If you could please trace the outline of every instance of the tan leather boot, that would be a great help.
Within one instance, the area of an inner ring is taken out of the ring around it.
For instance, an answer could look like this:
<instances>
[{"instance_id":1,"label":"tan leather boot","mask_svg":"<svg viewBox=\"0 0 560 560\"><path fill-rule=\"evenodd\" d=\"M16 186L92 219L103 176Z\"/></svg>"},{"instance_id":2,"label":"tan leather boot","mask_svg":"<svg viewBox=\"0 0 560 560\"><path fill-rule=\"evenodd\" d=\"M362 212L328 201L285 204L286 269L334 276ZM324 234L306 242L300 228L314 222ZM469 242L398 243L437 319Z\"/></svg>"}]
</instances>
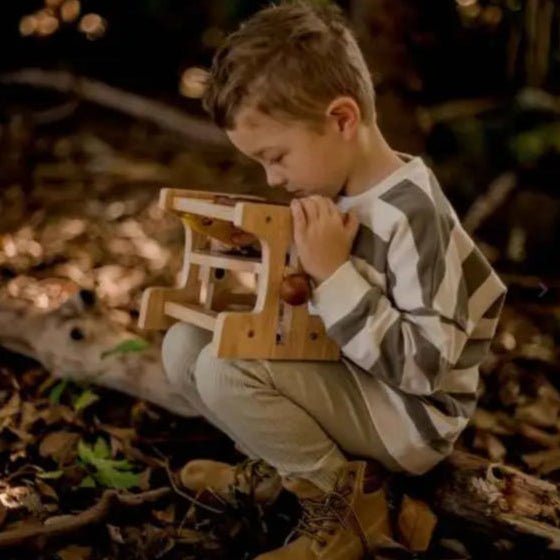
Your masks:
<instances>
[{"instance_id":1,"label":"tan leather boot","mask_svg":"<svg viewBox=\"0 0 560 560\"><path fill-rule=\"evenodd\" d=\"M323 492L308 481L300 479L284 479L283 486L297 495L302 506L303 515L294 532L300 536L279 549L258 556L256 560L360 560L379 543L384 542L391 536L388 505L383 484L384 475L381 468L362 461L355 461L347 464L340 472L335 489L329 493Z\"/></svg>"},{"instance_id":2,"label":"tan leather boot","mask_svg":"<svg viewBox=\"0 0 560 560\"><path fill-rule=\"evenodd\" d=\"M180 472L180 480L183 486L197 494L209 490L226 499L235 492L239 492L254 498L255 502L264 505L270 505L275 501L282 489L282 481L276 470L272 466L261 460L248 459L236 465L209 460L193 460L186 464Z\"/></svg>"}]
</instances>

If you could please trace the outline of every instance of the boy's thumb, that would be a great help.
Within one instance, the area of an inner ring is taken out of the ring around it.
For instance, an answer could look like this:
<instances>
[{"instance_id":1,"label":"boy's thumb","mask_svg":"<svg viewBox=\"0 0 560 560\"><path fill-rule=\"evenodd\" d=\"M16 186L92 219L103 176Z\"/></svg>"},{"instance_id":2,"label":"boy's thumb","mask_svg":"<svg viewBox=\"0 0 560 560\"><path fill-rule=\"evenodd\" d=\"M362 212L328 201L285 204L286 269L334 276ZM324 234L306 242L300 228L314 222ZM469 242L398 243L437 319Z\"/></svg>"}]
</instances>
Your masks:
<instances>
[{"instance_id":1,"label":"boy's thumb","mask_svg":"<svg viewBox=\"0 0 560 560\"><path fill-rule=\"evenodd\" d=\"M350 239L354 239L355 235L356 235L359 228L359 221L357 216L354 210L350 210L346 215L345 228L350 238Z\"/></svg>"}]
</instances>

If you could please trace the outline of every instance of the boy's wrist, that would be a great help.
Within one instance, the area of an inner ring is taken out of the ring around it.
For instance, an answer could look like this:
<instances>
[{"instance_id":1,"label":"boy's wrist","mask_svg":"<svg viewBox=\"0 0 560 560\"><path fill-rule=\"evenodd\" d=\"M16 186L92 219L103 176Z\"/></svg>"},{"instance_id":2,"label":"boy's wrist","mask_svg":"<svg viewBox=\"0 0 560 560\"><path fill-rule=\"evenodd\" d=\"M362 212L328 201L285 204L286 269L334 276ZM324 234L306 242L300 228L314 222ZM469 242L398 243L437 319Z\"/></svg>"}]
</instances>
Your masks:
<instances>
[{"instance_id":1,"label":"boy's wrist","mask_svg":"<svg viewBox=\"0 0 560 560\"><path fill-rule=\"evenodd\" d=\"M332 272L331 274L318 276L310 276L312 286L314 289L318 287L325 281L332 276Z\"/></svg>"},{"instance_id":2,"label":"boy's wrist","mask_svg":"<svg viewBox=\"0 0 560 560\"><path fill-rule=\"evenodd\" d=\"M318 273L313 274L309 274L314 286L318 286L330 278L336 271L347 263L349 259L344 260L346 261L334 265L329 268Z\"/></svg>"},{"instance_id":3,"label":"boy's wrist","mask_svg":"<svg viewBox=\"0 0 560 560\"><path fill-rule=\"evenodd\" d=\"M327 272L317 275L310 275L313 287L317 287L321 284L327 280L347 262L346 260L345 262Z\"/></svg>"}]
</instances>

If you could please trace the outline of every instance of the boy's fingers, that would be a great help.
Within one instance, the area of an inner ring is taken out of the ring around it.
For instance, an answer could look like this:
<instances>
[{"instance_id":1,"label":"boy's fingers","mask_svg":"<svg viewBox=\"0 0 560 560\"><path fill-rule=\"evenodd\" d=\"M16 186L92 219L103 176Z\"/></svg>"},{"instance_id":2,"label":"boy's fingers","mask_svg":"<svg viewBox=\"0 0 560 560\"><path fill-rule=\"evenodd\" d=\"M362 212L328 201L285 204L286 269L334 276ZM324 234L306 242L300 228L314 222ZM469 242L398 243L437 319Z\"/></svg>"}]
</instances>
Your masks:
<instances>
[{"instance_id":1,"label":"boy's fingers","mask_svg":"<svg viewBox=\"0 0 560 560\"><path fill-rule=\"evenodd\" d=\"M294 231L299 234L304 228L306 224L306 218L301 202L297 200L293 200L290 205L293 220L294 224Z\"/></svg>"},{"instance_id":2,"label":"boy's fingers","mask_svg":"<svg viewBox=\"0 0 560 560\"><path fill-rule=\"evenodd\" d=\"M337 224L342 224L342 218L341 213L333 200L327 197L318 195L313 197L314 202L318 210L318 217L336 221Z\"/></svg>"},{"instance_id":3,"label":"boy's fingers","mask_svg":"<svg viewBox=\"0 0 560 560\"><path fill-rule=\"evenodd\" d=\"M345 219L345 215L340 211L335 202L331 199L327 198L325 204L329 217L333 220L338 224L342 224L344 227Z\"/></svg>"},{"instance_id":4,"label":"boy's fingers","mask_svg":"<svg viewBox=\"0 0 560 560\"><path fill-rule=\"evenodd\" d=\"M332 216L332 206L334 206L334 202L330 199L328 197L322 196L317 195L317 196L313 198L317 208L320 216ZM335 208L336 210L336 205Z\"/></svg>"},{"instance_id":5,"label":"boy's fingers","mask_svg":"<svg viewBox=\"0 0 560 560\"><path fill-rule=\"evenodd\" d=\"M308 222L312 221L316 221L320 215L320 204L317 196L314 195L301 200L301 203L307 218Z\"/></svg>"},{"instance_id":6,"label":"boy's fingers","mask_svg":"<svg viewBox=\"0 0 560 560\"><path fill-rule=\"evenodd\" d=\"M340 212L338 208L332 199L327 198L326 200L326 204L327 210L328 210L330 215L336 215L340 214Z\"/></svg>"}]
</instances>

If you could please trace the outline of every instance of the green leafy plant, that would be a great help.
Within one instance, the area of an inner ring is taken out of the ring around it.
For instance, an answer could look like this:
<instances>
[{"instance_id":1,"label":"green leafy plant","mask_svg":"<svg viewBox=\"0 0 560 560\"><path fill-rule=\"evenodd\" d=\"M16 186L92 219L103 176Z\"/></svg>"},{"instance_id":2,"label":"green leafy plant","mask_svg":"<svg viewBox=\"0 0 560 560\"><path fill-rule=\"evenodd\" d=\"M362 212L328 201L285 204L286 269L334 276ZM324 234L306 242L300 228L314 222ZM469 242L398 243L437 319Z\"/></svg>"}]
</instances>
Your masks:
<instances>
[{"instance_id":1,"label":"green leafy plant","mask_svg":"<svg viewBox=\"0 0 560 560\"><path fill-rule=\"evenodd\" d=\"M100 398L95 392L86 386L73 383L68 379L63 379L51 389L48 397L51 403L59 405L64 394L65 400L70 401L75 411L79 412L90 406Z\"/></svg>"},{"instance_id":2,"label":"green leafy plant","mask_svg":"<svg viewBox=\"0 0 560 560\"><path fill-rule=\"evenodd\" d=\"M70 383L68 379L63 379L59 382L53 386L49 393L48 397L50 402L54 404L59 404L61 399L62 395Z\"/></svg>"},{"instance_id":3,"label":"green leafy plant","mask_svg":"<svg viewBox=\"0 0 560 560\"><path fill-rule=\"evenodd\" d=\"M101 359L105 359L106 357L117 354L121 354L134 353L141 352L149 348L150 344L146 341L142 339L130 339L121 342L114 347L109 350L105 351L101 353Z\"/></svg>"},{"instance_id":4,"label":"green leafy plant","mask_svg":"<svg viewBox=\"0 0 560 560\"><path fill-rule=\"evenodd\" d=\"M122 489L126 489L139 486L140 478L140 474L132 472L134 465L125 459L119 460L111 459L111 450L107 441L103 438L99 437L91 447L82 440L78 443L78 457L90 473L90 476L85 478L82 482L82 487L93 486L97 483L102 486L110 488Z\"/></svg>"},{"instance_id":5,"label":"green leafy plant","mask_svg":"<svg viewBox=\"0 0 560 560\"><path fill-rule=\"evenodd\" d=\"M52 471L44 471L37 473L37 477L46 480L56 480L60 479L63 475L65 471L59 470L56 470Z\"/></svg>"},{"instance_id":6,"label":"green leafy plant","mask_svg":"<svg viewBox=\"0 0 560 560\"><path fill-rule=\"evenodd\" d=\"M95 402L99 400L99 396L90 389L86 389L79 395L76 398L73 402L73 407L76 412L80 412Z\"/></svg>"}]
</instances>

